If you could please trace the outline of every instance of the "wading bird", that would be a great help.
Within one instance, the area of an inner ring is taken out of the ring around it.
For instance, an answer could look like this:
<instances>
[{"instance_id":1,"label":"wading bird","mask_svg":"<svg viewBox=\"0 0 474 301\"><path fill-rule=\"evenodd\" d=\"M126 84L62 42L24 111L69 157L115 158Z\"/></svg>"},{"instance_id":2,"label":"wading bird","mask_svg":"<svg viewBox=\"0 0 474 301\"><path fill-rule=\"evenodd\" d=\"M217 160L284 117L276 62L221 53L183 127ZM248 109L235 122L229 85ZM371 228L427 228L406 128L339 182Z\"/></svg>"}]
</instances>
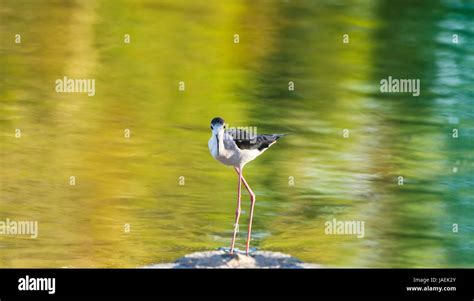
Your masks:
<instances>
[{"instance_id":1,"label":"wading bird","mask_svg":"<svg viewBox=\"0 0 474 301\"><path fill-rule=\"evenodd\" d=\"M276 142L283 134L274 134L252 135L241 129L226 129L225 121L221 117L217 117L211 120L211 127L212 135L208 144L211 155L218 161L226 165L233 166L238 175L238 188L237 207L235 215L235 219L234 230L230 250L233 255L236 236L238 229L239 219L241 211L241 184L243 183L249 193L251 202L247 241L246 242L246 254L249 255L249 251L253 214L255 202L255 195L243 176L243 166L253 160L260 155Z\"/></svg>"}]
</instances>

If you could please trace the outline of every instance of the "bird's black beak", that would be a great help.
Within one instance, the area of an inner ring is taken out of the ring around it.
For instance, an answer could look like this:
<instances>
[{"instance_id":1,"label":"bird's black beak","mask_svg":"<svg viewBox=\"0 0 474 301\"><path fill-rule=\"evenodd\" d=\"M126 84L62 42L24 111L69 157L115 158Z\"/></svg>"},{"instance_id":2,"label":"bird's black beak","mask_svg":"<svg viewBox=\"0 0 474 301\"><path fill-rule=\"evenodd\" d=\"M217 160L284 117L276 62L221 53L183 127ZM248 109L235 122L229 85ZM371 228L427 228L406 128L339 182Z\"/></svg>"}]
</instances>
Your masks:
<instances>
[{"instance_id":1,"label":"bird's black beak","mask_svg":"<svg viewBox=\"0 0 474 301\"><path fill-rule=\"evenodd\" d=\"M217 145L217 155L219 155L219 141L217 133L215 136L216 137Z\"/></svg>"}]
</instances>

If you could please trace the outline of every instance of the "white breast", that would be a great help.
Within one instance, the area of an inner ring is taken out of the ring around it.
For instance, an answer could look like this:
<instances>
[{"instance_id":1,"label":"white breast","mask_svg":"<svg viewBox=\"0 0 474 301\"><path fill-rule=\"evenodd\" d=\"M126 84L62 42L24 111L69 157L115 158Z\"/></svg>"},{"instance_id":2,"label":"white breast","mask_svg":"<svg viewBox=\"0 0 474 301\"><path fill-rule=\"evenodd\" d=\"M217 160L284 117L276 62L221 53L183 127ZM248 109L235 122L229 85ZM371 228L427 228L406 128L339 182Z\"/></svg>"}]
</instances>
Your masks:
<instances>
[{"instance_id":1,"label":"white breast","mask_svg":"<svg viewBox=\"0 0 474 301\"><path fill-rule=\"evenodd\" d=\"M214 135L212 135L208 143L209 149L212 156L217 160L222 163L226 165L238 166L242 166L249 161L245 162L244 163L244 159L250 158L249 154L244 154L237 146L230 135L224 134L223 138L218 148L218 141Z\"/></svg>"}]
</instances>

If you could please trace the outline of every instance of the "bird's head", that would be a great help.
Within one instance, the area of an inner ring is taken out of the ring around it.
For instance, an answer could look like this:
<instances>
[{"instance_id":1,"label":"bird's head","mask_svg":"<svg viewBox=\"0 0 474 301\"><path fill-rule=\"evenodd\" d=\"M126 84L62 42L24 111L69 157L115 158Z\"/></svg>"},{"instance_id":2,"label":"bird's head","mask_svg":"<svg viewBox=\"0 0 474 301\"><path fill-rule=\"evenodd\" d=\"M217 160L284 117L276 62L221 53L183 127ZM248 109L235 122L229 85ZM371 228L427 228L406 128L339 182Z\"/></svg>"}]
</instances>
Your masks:
<instances>
[{"instance_id":1,"label":"bird's head","mask_svg":"<svg viewBox=\"0 0 474 301\"><path fill-rule=\"evenodd\" d=\"M221 117L217 117L211 120L210 128L214 135L218 135L219 136L223 134L226 127L224 119L220 118Z\"/></svg>"}]
</instances>

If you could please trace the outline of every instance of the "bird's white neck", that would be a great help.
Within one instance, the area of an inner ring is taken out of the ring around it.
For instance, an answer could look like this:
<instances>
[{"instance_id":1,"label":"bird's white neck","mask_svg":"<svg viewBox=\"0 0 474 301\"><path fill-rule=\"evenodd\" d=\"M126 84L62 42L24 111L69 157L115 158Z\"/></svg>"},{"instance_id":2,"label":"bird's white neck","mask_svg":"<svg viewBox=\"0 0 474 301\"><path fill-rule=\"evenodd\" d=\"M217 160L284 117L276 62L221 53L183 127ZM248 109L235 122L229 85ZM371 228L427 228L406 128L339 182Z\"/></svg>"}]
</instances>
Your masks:
<instances>
[{"instance_id":1,"label":"bird's white neck","mask_svg":"<svg viewBox=\"0 0 474 301\"><path fill-rule=\"evenodd\" d=\"M217 133L215 133L213 132L211 137L212 145L213 145L212 150L212 155L215 157L221 156L225 154L226 151L224 141L223 141L225 137L224 132L225 131L221 131Z\"/></svg>"}]
</instances>

